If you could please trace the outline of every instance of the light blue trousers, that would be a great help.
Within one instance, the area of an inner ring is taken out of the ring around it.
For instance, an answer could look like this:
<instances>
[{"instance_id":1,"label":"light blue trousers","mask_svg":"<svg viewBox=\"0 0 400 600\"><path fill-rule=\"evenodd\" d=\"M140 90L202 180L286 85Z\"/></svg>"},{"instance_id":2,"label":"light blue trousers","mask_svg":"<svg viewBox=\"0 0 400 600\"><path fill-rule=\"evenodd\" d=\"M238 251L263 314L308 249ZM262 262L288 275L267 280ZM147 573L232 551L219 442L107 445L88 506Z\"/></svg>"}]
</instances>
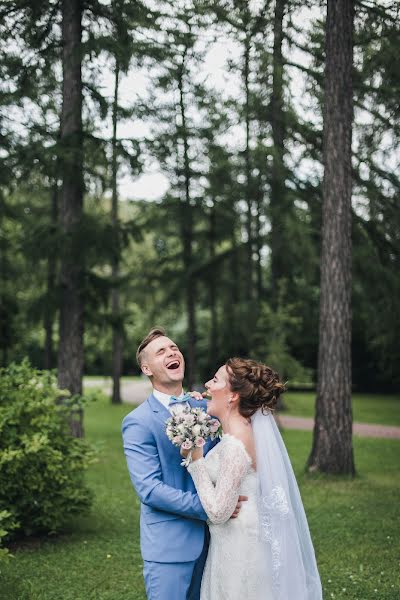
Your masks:
<instances>
[{"instance_id":1,"label":"light blue trousers","mask_svg":"<svg viewBox=\"0 0 400 600\"><path fill-rule=\"evenodd\" d=\"M176 563L160 563L145 561L143 570L146 592L148 600L200 600L200 593L201 581L208 550L208 544L205 544L201 555L196 561Z\"/></svg>"}]
</instances>

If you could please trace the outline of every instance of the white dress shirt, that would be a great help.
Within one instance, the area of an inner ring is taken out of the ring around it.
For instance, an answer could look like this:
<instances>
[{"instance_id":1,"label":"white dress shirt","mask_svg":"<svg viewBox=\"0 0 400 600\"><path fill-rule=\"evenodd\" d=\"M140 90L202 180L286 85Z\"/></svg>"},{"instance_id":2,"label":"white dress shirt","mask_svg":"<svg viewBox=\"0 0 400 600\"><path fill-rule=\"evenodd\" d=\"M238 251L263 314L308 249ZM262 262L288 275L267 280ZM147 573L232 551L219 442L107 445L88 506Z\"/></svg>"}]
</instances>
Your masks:
<instances>
[{"instance_id":1,"label":"white dress shirt","mask_svg":"<svg viewBox=\"0 0 400 600\"><path fill-rule=\"evenodd\" d=\"M164 405L171 414L177 414L181 411L188 406L188 402L180 403L175 404L169 407L169 403L171 395L159 391L153 388L153 395L160 403ZM180 398L184 396L184 391L176 398Z\"/></svg>"}]
</instances>

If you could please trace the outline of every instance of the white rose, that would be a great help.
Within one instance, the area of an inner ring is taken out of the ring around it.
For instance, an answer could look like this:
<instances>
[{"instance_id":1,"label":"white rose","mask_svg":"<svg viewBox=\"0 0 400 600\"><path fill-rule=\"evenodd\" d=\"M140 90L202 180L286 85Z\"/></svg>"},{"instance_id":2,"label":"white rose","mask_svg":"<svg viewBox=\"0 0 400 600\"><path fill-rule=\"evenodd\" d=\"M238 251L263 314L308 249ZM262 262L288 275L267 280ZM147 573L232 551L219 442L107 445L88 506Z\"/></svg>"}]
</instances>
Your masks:
<instances>
[{"instance_id":1,"label":"white rose","mask_svg":"<svg viewBox=\"0 0 400 600\"><path fill-rule=\"evenodd\" d=\"M197 424L193 427L192 432L195 436L197 436L201 433L202 429L200 425L198 424Z\"/></svg>"}]
</instances>

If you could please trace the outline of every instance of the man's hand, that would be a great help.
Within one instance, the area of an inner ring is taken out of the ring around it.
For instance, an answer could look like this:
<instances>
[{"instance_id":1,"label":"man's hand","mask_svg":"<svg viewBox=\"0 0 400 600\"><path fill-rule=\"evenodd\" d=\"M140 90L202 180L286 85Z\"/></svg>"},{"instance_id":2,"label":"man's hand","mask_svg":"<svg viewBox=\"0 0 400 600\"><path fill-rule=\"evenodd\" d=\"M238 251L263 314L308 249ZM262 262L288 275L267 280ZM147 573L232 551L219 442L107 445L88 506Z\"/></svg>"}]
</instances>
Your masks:
<instances>
[{"instance_id":1,"label":"man's hand","mask_svg":"<svg viewBox=\"0 0 400 600\"><path fill-rule=\"evenodd\" d=\"M235 509L230 518L232 519L237 517L238 516L241 509L241 506L242 502L249 500L247 496L240 495L238 498L237 504Z\"/></svg>"}]
</instances>

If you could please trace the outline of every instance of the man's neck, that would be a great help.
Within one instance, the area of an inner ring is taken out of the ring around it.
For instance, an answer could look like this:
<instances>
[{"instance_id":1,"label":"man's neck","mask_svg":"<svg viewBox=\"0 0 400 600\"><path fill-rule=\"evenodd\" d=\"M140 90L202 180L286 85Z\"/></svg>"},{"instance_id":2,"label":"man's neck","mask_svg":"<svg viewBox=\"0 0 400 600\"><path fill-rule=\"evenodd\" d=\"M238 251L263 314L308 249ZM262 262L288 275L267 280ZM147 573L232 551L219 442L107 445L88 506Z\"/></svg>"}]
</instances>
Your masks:
<instances>
[{"instance_id":1,"label":"man's neck","mask_svg":"<svg viewBox=\"0 0 400 600\"><path fill-rule=\"evenodd\" d=\"M154 382L153 385L154 389L162 393L163 393L167 394L171 396L173 395L178 397L183 393L182 382L178 383L173 386L167 386L159 383Z\"/></svg>"}]
</instances>

